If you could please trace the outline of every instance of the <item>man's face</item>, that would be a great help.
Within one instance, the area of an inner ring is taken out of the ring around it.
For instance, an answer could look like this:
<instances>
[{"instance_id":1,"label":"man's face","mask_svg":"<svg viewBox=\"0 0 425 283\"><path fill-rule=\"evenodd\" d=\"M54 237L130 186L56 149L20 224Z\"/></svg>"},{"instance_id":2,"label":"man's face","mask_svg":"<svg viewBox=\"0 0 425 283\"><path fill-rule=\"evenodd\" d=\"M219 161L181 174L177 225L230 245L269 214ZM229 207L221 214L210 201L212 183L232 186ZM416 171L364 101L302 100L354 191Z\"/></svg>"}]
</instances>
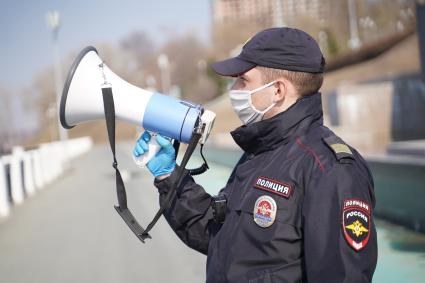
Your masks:
<instances>
[{"instance_id":1,"label":"man's face","mask_svg":"<svg viewBox=\"0 0 425 283\"><path fill-rule=\"evenodd\" d=\"M269 82L264 82L262 76L261 72L255 67L241 75L236 78L231 88L233 90L246 90L250 91L258 88ZM261 111L265 109L270 106L273 102L273 95L276 91L277 88L273 85L269 87L255 93L251 97L252 103L257 110Z\"/></svg>"}]
</instances>

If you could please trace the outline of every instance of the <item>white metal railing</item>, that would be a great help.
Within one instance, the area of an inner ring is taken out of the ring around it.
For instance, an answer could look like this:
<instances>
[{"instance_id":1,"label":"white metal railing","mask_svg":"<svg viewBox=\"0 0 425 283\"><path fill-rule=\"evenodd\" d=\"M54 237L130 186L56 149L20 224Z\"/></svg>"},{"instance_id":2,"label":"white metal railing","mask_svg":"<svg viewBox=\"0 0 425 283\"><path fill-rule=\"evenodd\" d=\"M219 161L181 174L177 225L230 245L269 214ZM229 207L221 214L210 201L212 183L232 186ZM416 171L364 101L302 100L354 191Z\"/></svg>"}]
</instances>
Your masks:
<instances>
[{"instance_id":1,"label":"white metal railing","mask_svg":"<svg viewBox=\"0 0 425 283\"><path fill-rule=\"evenodd\" d=\"M24 203L25 198L30 197L60 176L68 166L70 160L89 151L92 147L93 143L91 137L82 137L61 142L61 141L40 144L38 148L26 151L21 147L13 147L11 155L0 156L0 218L7 217L10 213L10 206L17 205Z\"/></svg>"}]
</instances>

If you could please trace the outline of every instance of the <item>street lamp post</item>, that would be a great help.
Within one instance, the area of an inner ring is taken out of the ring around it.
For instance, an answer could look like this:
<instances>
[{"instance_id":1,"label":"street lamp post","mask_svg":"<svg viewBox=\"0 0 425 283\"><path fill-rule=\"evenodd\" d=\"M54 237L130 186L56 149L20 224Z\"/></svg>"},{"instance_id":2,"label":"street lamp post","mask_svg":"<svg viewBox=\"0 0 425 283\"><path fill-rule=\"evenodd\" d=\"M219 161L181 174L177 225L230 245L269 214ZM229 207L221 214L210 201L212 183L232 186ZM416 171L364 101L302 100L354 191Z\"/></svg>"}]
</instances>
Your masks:
<instances>
[{"instance_id":1,"label":"street lamp post","mask_svg":"<svg viewBox=\"0 0 425 283\"><path fill-rule=\"evenodd\" d=\"M46 21L48 26L52 32L52 42L54 61L54 74L55 82L56 100L56 104L57 110L56 112L58 118L59 114L60 101L62 86L62 72L60 58L58 48L58 34L60 26L60 17L58 11L51 11L46 14ZM57 118L59 139L62 141L68 139L66 130L61 126Z\"/></svg>"},{"instance_id":2,"label":"street lamp post","mask_svg":"<svg viewBox=\"0 0 425 283\"><path fill-rule=\"evenodd\" d=\"M357 15L356 8L355 4L353 0L348 0L348 12L349 20L350 34L350 38L348 43L350 48L353 49L358 49L361 45L362 44L360 39L359 36L357 19Z\"/></svg>"},{"instance_id":3,"label":"street lamp post","mask_svg":"<svg viewBox=\"0 0 425 283\"><path fill-rule=\"evenodd\" d=\"M169 63L168 56L165 54L160 54L157 60L157 63L161 73L161 81L162 91L164 94L168 93L168 92L170 88L170 78Z\"/></svg>"}]
</instances>

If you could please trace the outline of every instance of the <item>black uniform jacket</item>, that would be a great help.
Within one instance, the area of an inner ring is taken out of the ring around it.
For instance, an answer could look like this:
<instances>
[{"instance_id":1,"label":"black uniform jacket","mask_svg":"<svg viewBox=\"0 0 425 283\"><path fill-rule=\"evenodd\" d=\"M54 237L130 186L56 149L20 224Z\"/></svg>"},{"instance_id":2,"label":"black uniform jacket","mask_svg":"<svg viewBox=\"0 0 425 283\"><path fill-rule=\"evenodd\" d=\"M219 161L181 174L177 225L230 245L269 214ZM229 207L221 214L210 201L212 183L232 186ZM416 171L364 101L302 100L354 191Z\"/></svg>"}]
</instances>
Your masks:
<instances>
[{"instance_id":1,"label":"black uniform jacket","mask_svg":"<svg viewBox=\"0 0 425 283\"><path fill-rule=\"evenodd\" d=\"M187 173L170 208L164 214L167 221L181 240L190 247L207 255L207 282L370 282L377 262L377 238L372 213L375 202L372 176L365 161L355 149L347 145L329 129L323 125L321 94L316 93L300 99L285 111L269 119L239 127L231 133L237 144L243 149L244 153L234 169L226 185L219 193L227 196L227 210L224 223L220 224L214 221L211 203L213 198ZM161 181L154 181L159 191L161 203L175 175L175 170L171 176Z\"/></svg>"}]
</instances>

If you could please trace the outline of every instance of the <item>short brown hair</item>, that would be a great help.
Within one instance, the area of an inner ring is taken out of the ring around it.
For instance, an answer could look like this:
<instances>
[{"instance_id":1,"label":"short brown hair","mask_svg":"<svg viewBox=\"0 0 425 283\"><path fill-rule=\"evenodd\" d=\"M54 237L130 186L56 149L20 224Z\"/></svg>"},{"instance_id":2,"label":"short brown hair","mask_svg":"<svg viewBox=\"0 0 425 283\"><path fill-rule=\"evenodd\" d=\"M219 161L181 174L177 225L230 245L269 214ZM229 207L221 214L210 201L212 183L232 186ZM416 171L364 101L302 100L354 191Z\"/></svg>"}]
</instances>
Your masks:
<instances>
[{"instance_id":1,"label":"short brown hair","mask_svg":"<svg viewBox=\"0 0 425 283\"><path fill-rule=\"evenodd\" d=\"M300 96L312 94L318 91L322 85L323 81L323 73L313 73L293 71L284 70L258 66L258 68L262 74L263 82L267 83L282 77L286 79L292 83Z\"/></svg>"}]
</instances>

